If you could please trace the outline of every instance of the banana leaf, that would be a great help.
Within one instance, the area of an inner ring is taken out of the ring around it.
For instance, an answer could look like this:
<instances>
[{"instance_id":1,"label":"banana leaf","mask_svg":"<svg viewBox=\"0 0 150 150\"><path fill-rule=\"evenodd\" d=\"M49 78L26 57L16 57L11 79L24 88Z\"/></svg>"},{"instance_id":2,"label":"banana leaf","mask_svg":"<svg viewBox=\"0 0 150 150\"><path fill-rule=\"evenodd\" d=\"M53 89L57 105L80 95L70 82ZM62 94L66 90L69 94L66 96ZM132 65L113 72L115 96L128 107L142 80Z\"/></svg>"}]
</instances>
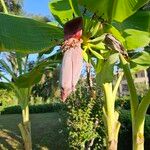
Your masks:
<instances>
[{"instance_id":1,"label":"banana leaf","mask_svg":"<svg viewBox=\"0 0 150 150\"><path fill-rule=\"evenodd\" d=\"M61 28L51 25L45 24L47 23L42 23L32 19L28 18L21 17L17 16L0 13L0 51L15 51L23 53L36 53L48 50L49 48L54 46L61 42L61 39L63 39L63 33Z\"/></svg>"}]
</instances>

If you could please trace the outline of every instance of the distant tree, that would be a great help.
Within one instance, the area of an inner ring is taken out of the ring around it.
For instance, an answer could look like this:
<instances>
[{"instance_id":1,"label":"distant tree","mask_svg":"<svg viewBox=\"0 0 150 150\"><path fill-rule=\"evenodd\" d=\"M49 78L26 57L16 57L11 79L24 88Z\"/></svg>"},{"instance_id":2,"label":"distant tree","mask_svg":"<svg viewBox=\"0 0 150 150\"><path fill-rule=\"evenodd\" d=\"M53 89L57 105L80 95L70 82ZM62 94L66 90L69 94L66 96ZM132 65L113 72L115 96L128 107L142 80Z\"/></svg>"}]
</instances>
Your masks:
<instances>
[{"instance_id":1,"label":"distant tree","mask_svg":"<svg viewBox=\"0 0 150 150\"><path fill-rule=\"evenodd\" d=\"M23 0L4 0L5 3L9 12L13 14L20 14L22 11L22 6ZM3 9L0 3L0 12L3 12Z\"/></svg>"}]
</instances>

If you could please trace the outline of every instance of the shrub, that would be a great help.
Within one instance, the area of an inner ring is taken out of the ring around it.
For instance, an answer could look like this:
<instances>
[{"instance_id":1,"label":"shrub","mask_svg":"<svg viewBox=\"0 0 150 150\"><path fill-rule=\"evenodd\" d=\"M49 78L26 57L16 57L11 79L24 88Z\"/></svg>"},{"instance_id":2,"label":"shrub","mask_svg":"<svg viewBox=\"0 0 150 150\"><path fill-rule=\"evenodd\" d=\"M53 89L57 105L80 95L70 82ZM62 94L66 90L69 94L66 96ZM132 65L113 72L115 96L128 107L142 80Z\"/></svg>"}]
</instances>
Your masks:
<instances>
[{"instance_id":1,"label":"shrub","mask_svg":"<svg viewBox=\"0 0 150 150\"><path fill-rule=\"evenodd\" d=\"M99 96L95 99L91 99L90 96L90 92L88 92L88 87L85 82L83 84L81 80L79 85L78 83L78 87L75 94L74 94L69 98L67 102L68 110L68 120L69 140L69 145L70 149L81 149L79 150L87 149L91 149L91 148L95 150L103 149L103 143L104 133L102 123L102 101L99 97L101 96Z\"/></svg>"},{"instance_id":2,"label":"shrub","mask_svg":"<svg viewBox=\"0 0 150 150\"><path fill-rule=\"evenodd\" d=\"M130 97L128 96L124 96L119 98L115 101L115 107L118 109L123 109L130 110Z\"/></svg>"}]
</instances>

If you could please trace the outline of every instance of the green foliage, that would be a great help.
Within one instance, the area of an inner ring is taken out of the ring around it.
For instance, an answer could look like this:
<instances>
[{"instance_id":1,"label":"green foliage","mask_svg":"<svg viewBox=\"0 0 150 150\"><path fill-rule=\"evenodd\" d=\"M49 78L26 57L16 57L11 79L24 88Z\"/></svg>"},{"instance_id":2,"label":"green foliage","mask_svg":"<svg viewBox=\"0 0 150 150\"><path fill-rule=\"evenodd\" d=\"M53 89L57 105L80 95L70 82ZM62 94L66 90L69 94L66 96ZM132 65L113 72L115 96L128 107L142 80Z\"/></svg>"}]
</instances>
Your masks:
<instances>
[{"instance_id":1,"label":"green foliage","mask_svg":"<svg viewBox=\"0 0 150 150\"><path fill-rule=\"evenodd\" d=\"M7 107L15 105L17 105L17 100L15 96L14 92L6 89L0 89L0 102L2 106L0 106L0 111Z\"/></svg>"},{"instance_id":2,"label":"green foliage","mask_svg":"<svg viewBox=\"0 0 150 150\"><path fill-rule=\"evenodd\" d=\"M77 149L84 149L86 146L85 147L86 143L87 142L93 139L94 139L99 135L93 130L95 130L94 127L93 118L91 118L91 111L93 106L92 102L89 102L86 108L80 108L74 105L75 106L71 108L70 113L70 118L68 122L69 127L70 131L69 134L70 148ZM75 101L78 103L80 103L77 100Z\"/></svg>"},{"instance_id":3,"label":"green foliage","mask_svg":"<svg viewBox=\"0 0 150 150\"><path fill-rule=\"evenodd\" d=\"M124 96L119 98L115 101L115 105L116 109L120 110L118 111L125 110L130 110L131 109L130 104L130 96ZM139 103L140 102L141 102L143 95L148 91L146 91L144 86L143 85L143 90L140 89L142 88L140 88L136 85L137 90L139 94L142 94L138 96ZM150 114L150 105L148 111L147 109L147 114ZM139 92L142 91L141 93Z\"/></svg>"},{"instance_id":4,"label":"green foliage","mask_svg":"<svg viewBox=\"0 0 150 150\"><path fill-rule=\"evenodd\" d=\"M87 8L98 16L110 21L115 20L119 22L121 22L134 13L147 2L149 1L147 0L125 0L127 1L121 0L99 0L101 1L93 0L81 0L78 2Z\"/></svg>"},{"instance_id":5,"label":"green foliage","mask_svg":"<svg viewBox=\"0 0 150 150\"><path fill-rule=\"evenodd\" d=\"M144 47L148 45L150 43L150 39L149 34L148 32L141 31L133 29L128 29L124 30L124 36L126 40L126 43L127 47L125 47L129 50L132 50L138 48Z\"/></svg>"},{"instance_id":6,"label":"green foliage","mask_svg":"<svg viewBox=\"0 0 150 150\"><path fill-rule=\"evenodd\" d=\"M51 12L60 25L62 25L62 26L68 21L72 19L73 19L73 10L72 10L70 5L69 0L53 0L49 3L49 7Z\"/></svg>"},{"instance_id":7,"label":"green foliage","mask_svg":"<svg viewBox=\"0 0 150 150\"><path fill-rule=\"evenodd\" d=\"M126 96L122 97L118 99L115 101L115 105L116 109L120 110L125 109L126 110L130 110L130 97L128 96L124 97Z\"/></svg>"},{"instance_id":8,"label":"green foliage","mask_svg":"<svg viewBox=\"0 0 150 150\"><path fill-rule=\"evenodd\" d=\"M145 51L139 52L134 56L133 56L131 61L135 63L140 65L144 65L145 67L145 65L150 66L150 60L149 62L150 58L150 51L149 51L143 50Z\"/></svg>"},{"instance_id":9,"label":"green foliage","mask_svg":"<svg viewBox=\"0 0 150 150\"><path fill-rule=\"evenodd\" d=\"M143 31L149 31L149 19L148 19L150 15L149 12L150 11L137 11L137 12L128 18L123 21L122 23L118 23L117 26L117 28L121 31L125 30L126 29L133 29ZM113 23L115 25L116 25L114 21Z\"/></svg>"},{"instance_id":10,"label":"green foliage","mask_svg":"<svg viewBox=\"0 0 150 150\"><path fill-rule=\"evenodd\" d=\"M67 106L69 110L68 111L68 115L69 115L68 119L69 139L69 147L72 149L79 149L83 150L83 149L91 147L96 149L100 149L103 148L103 142L104 134L101 124L102 126L102 104L101 99L97 97L96 99L91 99L88 90L88 88L84 81L80 81L80 86L78 86L78 88L76 92L77 93L73 95L68 99ZM91 145L91 146L88 145L92 144ZM93 144L92 142L93 139Z\"/></svg>"},{"instance_id":11,"label":"green foliage","mask_svg":"<svg viewBox=\"0 0 150 150\"><path fill-rule=\"evenodd\" d=\"M100 72L96 75L97 84L101 85L105 83L109 83L113 81L114 71L114 66L118 59L118 53L114 53L116 54L112 54L106 61Z\"/></svg>"},{"instance_id":12,"label":"green foliage","mask_svg":"<svg viewBox=\"0 0 150 150\"><path fill-rule=\"evenodd\" d=\"M14 50L17 51L24 53L31 53L40 52L46 50L47 50L57 44L63 37L62 29L58 27L51 25L50 25L43 23L27 18L20 17L11 15L7 15L2 13L0 13L0 50L3 51L5 50L10 51Z\"/></svg>"},{"instance_id":13,"label":"green foliage","mask_svg":"<svg viewBox=\"0 0 150 150\"><path fill-rule=\"evenodd\" d=\"M66 110L66 108L64 104L58 103L52 103L54 104L49 104L35 105L31 105L29 106L29 110L31 114L34 113L43 113L54 112L58 112L64 110ZM1 113L2 114L21 114L22 112L21 107L19 106L10 106L12 107L7 107L2 110Z\"/></svg>"},{"instance_id":14,"label":"green foliage","mask_svg":"<svg viewBox=\"0 0 150 150\"><path fill-rule=\"evenodd\" d=\"M147 70L145 69L149 68L150 64L149 59L150 61L150 55L149 46L148 46L146 51L146 49L142 50L144 51L138 52L133 53L133 56L130 57L132 58L130 62L131 71L134 73L138 72L142 70Z\"/></svg>"},{"instance_id":15,"label":"green foliage","mask_svg":"<svg viewBox=\"0 0 150 150\"><path fill-rule=\"evenodd\" d=\"M73 14L76 18L77 17L81 16L81 13L78 6L78 1L76 0L69 0L69 3L73 12Z\"/></svg>"},{"instance_id":16,"label":"green foliage","mask_svg":"<svg viewBox=\"0 0 150 150\"><path fill-rule=\"evenodd\" d=\"M3 0L5 3L9 13L14 14L20 14L22 11L22 0L12 0L6 1L8 0ZM0 12L4 12L3 8L2 7L0 2Z\"/></svg>"},{"instance_id":17,"label":"green foliage","mask_svg":"<svg viewBox=\"0 0 150 150\"><path fill-rule=\"evenodd\" d=\"M112 23L120 32L125 39L126 44L124 45L127 49L128 50L132 50L137 48L144 47L149 44L150 40L149 33L149 19L150 15L148 11L137 11L137 12L125 20L121 23L115 22Z\"/></svg>"},{"instance_id":18,"label":"green foliage","mask_svg":"<svg viewBox=\"0 0 150 150\"><path fill-rule=\"evenodd\" d=\"M126 110L120 110L120 117L119 119L122 125L120 131L119 136L118 149L120 150L124 150L129 149L127 150L132 150L132 131L131 116L130 111ZM150 138L150 115L146 115L145 126L145 132L144 130L145 136L144 134L145 138L144 147L145 150L149 150L150 144L149 142Z\"/></svg>"},{"instance_id":19,"label":"green foliage","mask_svg":"<svg viewBox=\"0 0 150 150\"><path fill-rule=\"evenodd\" d=\"M36 84L40 81L43 74L46 68L50 70L51 69L55 68L57 66L58 62L56 61L48 61L44 60L46 61L41 62L35 66L32 70L26 73L21 75L17 78L16 77L15 84L16 85L18 86L16 87L25 88L30 87Z\"/></svg>"}]
</instances>

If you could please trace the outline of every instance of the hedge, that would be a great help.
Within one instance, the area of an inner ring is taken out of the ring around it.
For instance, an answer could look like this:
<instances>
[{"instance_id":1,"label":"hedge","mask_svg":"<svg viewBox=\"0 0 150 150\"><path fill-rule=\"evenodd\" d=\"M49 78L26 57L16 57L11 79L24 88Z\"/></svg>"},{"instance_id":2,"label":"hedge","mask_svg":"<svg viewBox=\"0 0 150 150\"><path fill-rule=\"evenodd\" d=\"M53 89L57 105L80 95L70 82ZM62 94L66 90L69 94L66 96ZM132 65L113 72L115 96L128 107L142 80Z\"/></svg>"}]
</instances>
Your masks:
<instances>
[{"instance_id":1,"label":"hedge","mask_svg":"<svg viewBox=\"0 0 150 150\"><path fill-rule=\"evenodd\" d=\"M65 110L66 108L66 106L64 104L60 103L54 103L52 104L47 104L35 105L31 105L29 106L29 110L31 114L34 113L43 113L52 112L56 112L61 110ZM17 106L13 106L5 108L1 111L2 116L4 114L21 114L21 108L18 104Z\"/></svg>"},{"instance_id":2,"label":"hedge","mask_svg":"<svg viewBox=\"0 0 150 150\"><path fill-rule=\"evenodd\" d=\"M116 109L123 110L121 109L130 110L130 99L128 98L122 98L120 99L119 99L115 101L115 105ZM150 116L150 105L147 111L147 115L148 113ZM139 101L141 101L141 97L139 97Z\"/></svg>"},{"instance_id":3,"label":"hedge","mask_svg":"<svg viewBox=\"0 0 150 150\"><path fill-rule=\"evenodd\" d=\"M119 134L118 149L119 150L132 150L132 129L131 120L130 111L126 110L120 110L120 116L119 121L121 122L121 126ZM145 126L144 131L146 132L144 133L145 139L145 150L150 150L150 115L146 115Z\"/></svg>"}]
</instances>

